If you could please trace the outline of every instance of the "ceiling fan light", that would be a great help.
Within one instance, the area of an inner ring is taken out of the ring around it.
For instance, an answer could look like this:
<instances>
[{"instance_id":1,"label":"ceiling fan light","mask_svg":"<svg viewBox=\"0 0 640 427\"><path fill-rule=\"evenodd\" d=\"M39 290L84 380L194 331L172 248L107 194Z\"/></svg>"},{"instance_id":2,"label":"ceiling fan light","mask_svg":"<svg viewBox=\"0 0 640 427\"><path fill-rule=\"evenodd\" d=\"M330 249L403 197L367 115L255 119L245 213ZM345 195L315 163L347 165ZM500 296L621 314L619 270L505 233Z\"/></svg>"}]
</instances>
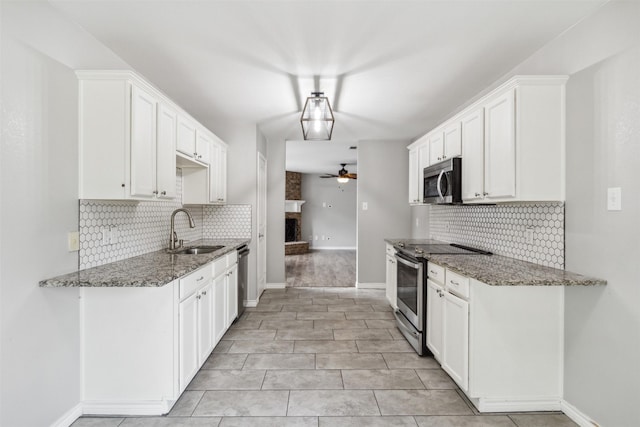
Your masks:
<instances>
[{"instance_id":1,"label":"ceiling fan light","mask_svg":"<svg viewBox=\"0 0 640 427\"><path fill-rule=\"evenodd\" d=\"M338 177L337 180L338 183L347 183L349 182L349 178L347 177Z\"/></svg>"},{"instance_id":2,"label":"ceiling fan light","mask_svg":"<svg viewBox=\"0 0 640 427\"><path fill-rule=\"evenodd\" d=\"M305 103L300 120L303 132L304 140L331 140L332 133L334 122L334 118L328 98L321 92L312 92L312 96L308 97Z\"/></svg>"}]
</instances>

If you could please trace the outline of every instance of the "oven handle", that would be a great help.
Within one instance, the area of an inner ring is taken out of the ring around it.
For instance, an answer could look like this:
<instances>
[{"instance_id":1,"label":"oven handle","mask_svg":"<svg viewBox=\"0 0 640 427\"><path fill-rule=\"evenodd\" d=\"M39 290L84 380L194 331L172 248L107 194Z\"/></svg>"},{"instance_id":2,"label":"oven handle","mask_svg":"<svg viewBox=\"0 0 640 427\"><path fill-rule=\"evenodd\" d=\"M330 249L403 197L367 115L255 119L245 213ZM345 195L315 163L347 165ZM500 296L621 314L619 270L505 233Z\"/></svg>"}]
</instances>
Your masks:
<instances>
[{"instance_id":1,"label":"oven handle","mask_svg":"<svg viewBox=\"0 0 640 427\"><path fill-rule=\"evenodd\" d=\"M395 257L397 261L403 264L413 268L417 270L418 269L422 267L422 264L406 258L397 253L396 253Z\"/></svg>"},{"instance_id":2,"label":"oven handle","mask_svg":"<svg viewBox=\"0 0 640 427\"><path fill-rule=\"evenodd\" d=\"M393 313L398 322L397 325L401 327L404 331L412 335L415 339L419 340L419 334L408 326L405 324L406 320L402 317L405 317L401 314L400 310L395 310Z\"/></svg>"},{"instance_id":3,"label":"oven handle","mask_svg":"<svg viewBox=\"0 0 640 427\"><path fill-rule=\"evenodd\" d=\"M441 191L441 181L443 176L445 172L446 171L442 170L439 175L437 181L437 191L441 199L444 199L444 196Z\"/></svg>"}]
</instances>

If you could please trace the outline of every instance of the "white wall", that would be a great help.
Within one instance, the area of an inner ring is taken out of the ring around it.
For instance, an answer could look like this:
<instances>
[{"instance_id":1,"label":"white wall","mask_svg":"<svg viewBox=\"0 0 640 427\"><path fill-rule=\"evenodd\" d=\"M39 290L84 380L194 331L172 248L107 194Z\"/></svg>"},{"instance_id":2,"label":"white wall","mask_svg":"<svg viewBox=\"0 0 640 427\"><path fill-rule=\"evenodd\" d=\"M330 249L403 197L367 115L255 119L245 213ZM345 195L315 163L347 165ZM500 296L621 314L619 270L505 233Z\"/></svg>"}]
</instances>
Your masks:
<instances>
[{"instance_id":1,"label":"white wall","mask_svg":"<svg viewBox=\"0 0 640 427\"><path fill-rule=\"evenodd\" d=\"M73 69L97 67L108 68L128 68L125 64L80 28L64 19L46 2L6 2L1 2L2 140L0 147L0 358L0 426L49 426L77 406L80 397L78 289L45 289L38 286L40 280L78 268L78 254L66 250L66 233L78 228L77 82Z\"/></svg>"},{"instance_id":2,"label":"white wall","mask_svg":"<svg viewBox=\"0 0 640 427\"><path fill-rule=\"evenodd\" d=\"M321 179L318 175L302 174L302 181L301 185L302 199L306 201L302 208L302 222L301 226L302 240L309 240L311 236L317 236L317 240L310 240L311 248L356 249L357 205L357 180L351 180L347 183L343 184L338 183L335 178L327 179Z\"/></svg>"},{"instance_id":3,"label":"white wall","mask_svg":"<svg viewBox=\"0 0 640 427\"><path fill-rule=\"evenodd\" d=\"M357 283L384 283L386 272L385 238L398 238L409 236L411 231L410 222L411 215L408 201L408 154L406 141L363 141L358 144L358 192L357 273ZM368 210L361 209L364 202L368 204Z\"/></svg>"},{"instance_id":4,"label":"white wall","mask_svg":"<svg viewBox=\"0 0 640 427\"><path fill-rule=\"evenodd\" d=\"M567 86L567 144L566 263L567 269L608 279L608 286L583 289L570 287L566 289L565 399L604 426L640 425L640 313L640 221L640 47L606 60L573 75ZM622 212L606 211L607 187L622 187ZM611 393L601 393L597 390L611 390Z\"/></svg>"},{"instance_id":5,"label":"white wall","mask_svg":"<svg viewBox=\"0 0 640 427\"><path fill-rule=\"evenodd\" d=\"M267 283L274 284L283 284L286 282L284 262L285 220L284 206L286 181L285 165L286 155L285 151L286 147L285 141L278 141L268 140L267 144L268 152L268 159L267 212Z\"/></svg>"},{"instance_id":6,"label":"white wall","mask_svg":"<svg viewBox=\"0 0 640 427\"><path fill-rule=\"evenodd\" d=\"M228 143L227 183L228 204L248 204L252 206L252 233L248 266L248 286L246 299L254 301L257 297L257 167L257 159L258 145L264 148L264 144L260 139L255 124L247 123L238 123L232 128L232 132L224 135L224 140Z\"/></svg>"},{"instance_id":7,"label":"white wall","mask_svg":"<svg viewBox=\"0 0 640 427\"><path fill-rule=\"evenodd\" d=\"M605 287L568 287L565 293L565 360L564 399L602 426L623 426L640 425L640 308L640 271L637 263L640 258L640 201L638 197L640 193L640 62L638 50L640 43L640 1L610 1L592 15L558 37L508 73L491 87L515 74L568 74L567 95L567 194L565 225L565 269L609 280ZM623 187L623 210L619 212L606 212L606 187Z\"/></svg>"}]
</instances>

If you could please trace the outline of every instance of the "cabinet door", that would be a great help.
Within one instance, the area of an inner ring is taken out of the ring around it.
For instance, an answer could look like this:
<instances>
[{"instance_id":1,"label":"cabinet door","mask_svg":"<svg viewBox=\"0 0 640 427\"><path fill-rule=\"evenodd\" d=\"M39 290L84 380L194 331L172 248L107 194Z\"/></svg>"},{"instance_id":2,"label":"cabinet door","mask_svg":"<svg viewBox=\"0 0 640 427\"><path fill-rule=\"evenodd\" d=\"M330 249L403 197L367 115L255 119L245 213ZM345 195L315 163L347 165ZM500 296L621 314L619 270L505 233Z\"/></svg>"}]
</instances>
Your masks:
<instances>
[{"instance_id":1,"label":"cabinet door","mask_svg":"<svg viewBox=\"0 0 640 427\"><path fill-rule=\"evenodd\" d=\"M157 155L156 185L157 197L162 198L172 198L176 197L176 156L177 118L177 113L173 110L164 104L160 104L158 110L157 137L157 143L156 147Z\"/></svg>"},{"instance_id":2,"label":"cabinet door","mask_svg":"<svg viewBox=\"0 0 640 427\"><path fill-rule=\"evenodd\" d=\"M226 148L221 144L214 141L211 147L209 173L209 201L212 203L224 203L226 200L226 175L227 155Z\"/></svg>"},{"instance_id":3,"label":"cabinet door","mask_svg":"<svg viewBox=\"0 0 640 427\"><path fill-rule=\"evenodd\" d=\"M213 305L214 301L213 282L210 282L200 290L198 297L198 340L199 366L202 366L214 347L214 330L213 332L214 321L213 317L214 309Z\"/></svg>"},{"instance_id":4,"label":"cabinet door","mask_svg":"<svg viewBox=\"0 0 640 427\"><path fill-rule=\"evenodd\" d=\"M391 306L395 309L397 308L397 269L396 262L394 257L390 255L386 255L386 296Z\"/></svg>"},{"instance_id":5,"label":"cabinet door","mask_svg":"<svg viewBox=\"0 0 640 427\"><path fill-rule=\"evenodd\" d=\"M238 293L237 289L238 285L237 264L234 264L227 272L227 314L227 329L234 322L237 317L238 309Z\"/></svg>"},{"instance_id":6,"label":"cabinet door","mask_svg":"<svg viewBox=\"0 0 640 427\"><path fill-rule=\"evenodd\" d=\"M511 90L506 93L494 99L485 105L485 190L488 198L510 198L516 196L515 179L515 90Z\"/></svg>"},{"instance_id":7,"label":"cabinet door","mask_svg":"<svg viewBox=\"0 0 640 427\"><path fill-rule=\"evenodd\" d=\"M443 345L443 317L444 297L443 288L431 280L427 280L427 323L426 327L427 333L427 346L432 352L437 361L442 361L444 348Z\"/></svg>"},{"instance_id":8,"label":"cabinet door","mask_svg":"<svg viewBox=\"0 0 640 427\"><path fill-rule=\"evenodd\" d=\"M196 124L184 116L178 116L176 150L191 157L196 157Z\"/></svg>"},{"instance_id":9,"label":"cabinet door","mask_svg":"<svg viewBox=\"0 0 640 427\"><path fill-rule=\"evenodd\" d=\"M132 86L131 137L131 195L139 197L154 197L156 189L156 114L157 102L154 97L136 86Z\"/></svg>"},{"instance_id":10,"label":"cabinet door","mask_svg":"<svg viewBox=\"0 0 640 427\"><path fill-rule=\"evenodd\" d=\"M189 297L179 304L179 373L180 393L184 390L199 369L198 346L198 335L197 333L198 325L197 294L194 293Z\"/></svg>"},{"instance_id":11,"label":"cabinet door","mask_svg":"<svg viewBox=\"0 0 640 427\"><path fill-rule=\"evenodd\" d=\"M226 300L226 278L225 274L221 274L213 281L214 301L214 319L213 323L214 333L214 342L218 343L226 331L226 311L227 307Z\"/></svg>"},{"instance_id":12,"label":"cabinet door","mask_svg":"<svg viewBox=\"0 0 640 427\"><path fill-rule=\"evenodd\" d=\"M419 155L418 148L416 147L409 150L409 196L408 200L410 204L415 204L420 202L419 194Z\"/></svg>"},{"instance_id":13,"label":"cabinet door","mask_svg":"<svg viewBox=\"0 0 640 427\"><path fill-rule=\"evenodd\" d=\"M451 158L452 157L461 155L461 126L460 122L456 122L447 126L444 131L444 154L443 159Z\"/></svg>"},{"instance_id":14,"label":"cabinet door","mask_svg":"<svg viewBox=\"0 0 640 427\"><path fill-rule=\"evenodd\" d=\"M462 197L463 201L469 201L483 198L484 188L484 110L480 108L462 118L461 125L462 149Z\"/></svg>"},{"instance_id":15,"label":"cabinet door","mask_svg":"<svg viewBox=\"0 0 640 427\"><path fill-rule=\"evenodd\" d=\"M444 152L444 140L442 131L438 131L431 134L429 138L429 152L430 164L434 164L439 162L443 160Z\"/></svg>"},{"instance_id":16,"label":"cabinet door","mask_svg":"<svg viewBox=\"0 0 640 427\"><path fill-rule=\"evenodd\" d=\"M209 135L205 131L198 129L196 132L196 154L195 158L200 161L204 163L209 164L210 160L210 154L211 150L212 140Z\"/></svg>"},{"instance_id":17,"label":"cabinet door","mask_svg":"<svg viewBox=\"0 0 640 427\"><path fill-rule=\"evenodd\" d=\"M444 299L444 335L443 360L442 367L465 392L468 388L468 367L469 345L469 303L447 292Z\"/></svg>"},{"instance_id":18,"label":"cabinet door","mask_svg":"<svg viewBox=\"0 0 640 427\"><path fill-rule=\"evenodd\" d=\"M418 162L418 197L419 203L424 203L424 168L428 167L430 161L429 154L430 156L429 145L428 140L425 139L424 144L420 145L418 148L419 157Z\"/></svg>"}]
</instances>

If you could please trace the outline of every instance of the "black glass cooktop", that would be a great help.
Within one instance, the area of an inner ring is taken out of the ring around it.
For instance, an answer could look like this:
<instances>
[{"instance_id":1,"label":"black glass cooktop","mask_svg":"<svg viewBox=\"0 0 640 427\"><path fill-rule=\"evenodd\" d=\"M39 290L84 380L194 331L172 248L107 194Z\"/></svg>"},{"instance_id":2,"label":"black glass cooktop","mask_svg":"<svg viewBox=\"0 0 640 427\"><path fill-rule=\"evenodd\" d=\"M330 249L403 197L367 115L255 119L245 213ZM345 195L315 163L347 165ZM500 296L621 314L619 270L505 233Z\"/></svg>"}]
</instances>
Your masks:
<instances>
[{"instance_id":1,"label":"black glass cooktop","mask_svg":"<svg viewBox=\"0 0 640 427\"><path fill-rule=\"evenodd\" d=\"M407 254L420 255L451 254L452 255L492 255L492 252L487 251L480 249L462 245L442 242L433 241L427 244L414 244L408 243L396 248Z\"/></svg>"}]
</instances>

